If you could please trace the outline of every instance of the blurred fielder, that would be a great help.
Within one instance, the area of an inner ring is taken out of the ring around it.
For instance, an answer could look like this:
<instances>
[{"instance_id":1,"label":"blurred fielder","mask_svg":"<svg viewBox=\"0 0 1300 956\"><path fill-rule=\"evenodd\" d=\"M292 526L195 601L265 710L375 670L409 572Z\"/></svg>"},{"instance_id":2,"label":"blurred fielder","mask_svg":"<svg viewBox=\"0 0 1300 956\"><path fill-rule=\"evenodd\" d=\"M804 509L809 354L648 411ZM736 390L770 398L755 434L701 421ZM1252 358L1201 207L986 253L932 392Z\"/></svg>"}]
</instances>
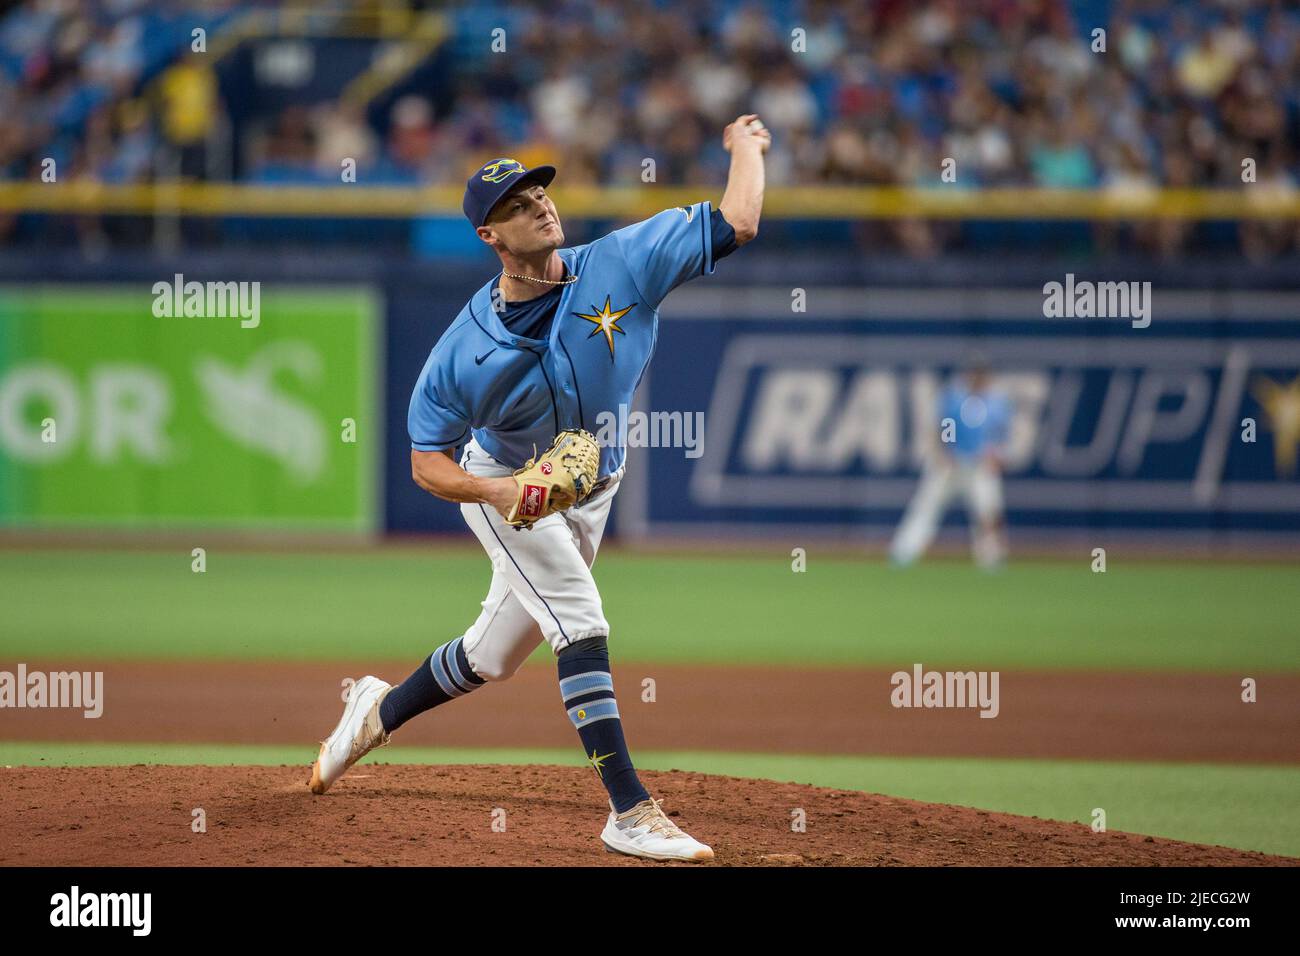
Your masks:
<instances>
[{"instance_id":1,"label":"blurred fielder","mask_svg":"<svg viewBox=\"0 0 1300 956\"><path fill-rule=\"evenodd\" d=\"M965 500L971 528L972 548L976 562L985 569L997 569L1006 558L1006 543L1002 483L1002 457L1012 410L1008 397L992 385L989 369L982 359L971 360L964 375L944 389L939 402L939 441L928 457L920 483L904 515L891 545L891 561L906 566L919 559L930 545L953 496L960 494Z\"/></svg>"},{"instance_id":2,"label":"blurred fielder","mask_svg":"<svg viewBox=\"0 0 1300 956\"><path fill-rule=\"evenodd\" d=\"M513 159L498 159L478 169L468 181L462 208L479 237L498 255L503 270L476 293L435 345L415 386L408 415L413 479L438 498L460 503L463 517L490 557L494 576L476 622L436 650L399 687L365 676L351 688L340 723L319 749L311 789L322 794L359 759L415 715L511 676L542 640L556 653L562 701L612 807L600 839L612 850L653 859L709 860L714 851L678 829L641 784L629 756L613 688L607 645L609 627L591 570L624 469L625 447L593 448L598 416L628 406L654 351L660 302L679 284L713 271L716 261L755 237L761 212L769 134L754 115L744 115L724 129L723 144L731 155L727 186L717 210L707 201L668 210L580 247L565 248L559 215L546 189L557 173L550 165L527 169ZM557 502L549 485L573 464L577 480ZM430 620L440 627L454 608L430 607Z\"/></svg>"}]
</instances>

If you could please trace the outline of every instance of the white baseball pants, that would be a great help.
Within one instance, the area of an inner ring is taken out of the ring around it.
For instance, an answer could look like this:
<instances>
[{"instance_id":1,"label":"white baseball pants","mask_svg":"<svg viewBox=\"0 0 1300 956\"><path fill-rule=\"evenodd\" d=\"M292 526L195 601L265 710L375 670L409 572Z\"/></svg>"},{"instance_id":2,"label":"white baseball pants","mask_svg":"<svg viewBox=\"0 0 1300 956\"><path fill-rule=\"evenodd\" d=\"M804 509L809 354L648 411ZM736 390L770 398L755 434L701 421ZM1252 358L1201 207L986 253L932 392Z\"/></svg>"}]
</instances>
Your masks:
<instances>
[{"instance_id":1,"label":"white baseball pants","mask_svg":"<svg viewBox=\"0 0 1300 956\"><path fill-rule=\"evenodd\" d=\"M977 562L986 566L996 564L1006 556L1000 528L1003 509L1002 479L997 469L984 462L965 462L946 459L927 466L917 490L910 502L891 545L891 556L896 562L907 564L919 558L931 544L951 499L959 494L965 499L971 527L972 546Z\"/></svg>"},{"instance_id":2,"label":"white baseball pants","mask_svg":"<svg viewBox=\"0 0 1300 956\"><path fill-rule=\"evenodd\" d=\"M464 634L463 646L471 667L479 677L493 682L509 678L543 639L557 653L576 641L609 634L609 626L603 614L601 598L591 571L623 470L611 478L609 485L584 503L536 522L531 529L514 529L489 505L461 504L462 515L486 551L493 565L491 584L477 620ZM486 476L508 476L514 471L491 457L472 439L462 455L460 465L472 474Z\"/></svg>"}]
</instances>

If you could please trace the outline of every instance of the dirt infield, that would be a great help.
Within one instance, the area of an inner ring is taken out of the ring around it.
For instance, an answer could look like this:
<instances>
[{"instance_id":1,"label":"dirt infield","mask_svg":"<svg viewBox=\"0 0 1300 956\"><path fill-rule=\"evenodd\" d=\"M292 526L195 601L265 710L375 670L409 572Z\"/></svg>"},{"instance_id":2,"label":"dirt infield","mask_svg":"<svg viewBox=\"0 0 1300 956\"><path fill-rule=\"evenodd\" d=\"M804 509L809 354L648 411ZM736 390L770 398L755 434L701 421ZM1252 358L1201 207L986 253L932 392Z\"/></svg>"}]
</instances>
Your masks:
<instances>
[{"instance_id":1,"label":"dirt infield","mask_svg":"<svg viewBox=\"0 0 1300 956\"><path fill-rule=\"evenodd\" d=\"M1055 672L1002 672L997 719L982 719L975 709L893 709L888 671L615 664L615 686L632 751L653 749L788 753L1161 760L1300 764L1300 675L1260 675L1259 703L1241 703L1239 678L1231 675ZM302 744L306 760L341 714L340 678L373 673L393 682L405 678L411 665L194 662L110 662L93 666L104 671L104 713L96 720L68 710L5 710L0 725L0 740ZM400 745L486 747L575 747L576 738L562 708L552 665L528 664L509 681L487 687L409 722L394 738ZM81 670L91 665L28 661L29 670ZM643 678L655 679L655 702L643 700Z\"/></svg>"},{"instance_id":2,"label":"dirt infield","mask_svg":"<svg viewBox=\"0 0 1300 956\"><path fill-rule=\"evenodd\" d=\"M606 852L598 837L603 821L604 792L587 768L524 766L372 766L362 767L321 798L307 792L307 767L178 767L0 768L0 865L37 866L105 865L659 865ZM739 866L782 865L853 866L931 865L1300 865L1300 860L1115 832L1096 834L1085 826L847 791L683 772L644 772L643 778L680 825L715 848L717 864ZM207 832L192 832L193 810L204 810ZM806 832L792 832L794 810L806 813ZM492 829L494 820L504 820L504 831Z\"/></svg>"},{"instance_id":3,"label":"dirt infield","mask_svg":"<svg viewBox=\"0 0 1300 956\"><path fill-rule=\"evenodd\" d=\"M304 764L296 767L19 767L0 770L0 865L289 865L414 864L635 865L639 862L605 852L599 841L605 794L587 767L367 765L345 779L327 797L307 793L308 763L341 711L340 679L369 672L393 681L403 679L410 665L193 662L104 662L104 711L97 720L66 710L5 710L0 740L301 744ZM976 710L906 710L889 706L889 671L639 665L616 666L616 687L633 752L652 749L844 754L997 756L1300 764L1300 675L1260 676L1260 703L1242 704L1238 679L1216 674L1002 673L998 718L982 720ZM1094 834L1088 827L862 793L691 773L642 771L647 784L686 829L715 846L721 865L1296 865L1300 860L1120 833ZM575 747L551 666L532 664L508 681L416 718L394 737L400 745L487 747ZM31 670L80 670L54 662L27 661ZM806 811L807 832L790 831L795 808ZM189 829L196 807L206 813L206 834ZM506 832L492 831L493 809L505 810ZM653 703L642 696L646 677L656 682Z\"/></svg>"}]
</instances>

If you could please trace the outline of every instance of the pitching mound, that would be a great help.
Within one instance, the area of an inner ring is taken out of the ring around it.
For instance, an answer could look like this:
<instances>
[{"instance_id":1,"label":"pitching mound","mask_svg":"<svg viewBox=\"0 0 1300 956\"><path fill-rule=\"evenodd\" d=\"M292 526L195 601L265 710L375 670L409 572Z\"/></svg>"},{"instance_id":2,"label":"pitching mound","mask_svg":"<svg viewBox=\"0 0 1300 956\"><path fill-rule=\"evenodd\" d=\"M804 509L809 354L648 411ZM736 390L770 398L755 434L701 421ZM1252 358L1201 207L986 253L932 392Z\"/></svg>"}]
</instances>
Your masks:
<instances>
[{"instance_id":1,"label":"pitching mound","mask_svg":"<svg viewBox=\"0 0 1300 956\"><path fill-rule=\"evenodd\" d=\"M322 798L309 794L307 767L17 767L0 770L0 865L657 865L606 852L598 837L605 815L604 791L587 768L540 766L422 766L362 765ZM642 778L680 826L714 847L719 865L1195 865L1300 864L1300 860L1114 832L1099 835L1084 826L847 791L693 773L643 771ZM802 809L806 832L791 830ZM193 832L194 820L202 818L207 832Z\"/></svg>"}]
</instances>

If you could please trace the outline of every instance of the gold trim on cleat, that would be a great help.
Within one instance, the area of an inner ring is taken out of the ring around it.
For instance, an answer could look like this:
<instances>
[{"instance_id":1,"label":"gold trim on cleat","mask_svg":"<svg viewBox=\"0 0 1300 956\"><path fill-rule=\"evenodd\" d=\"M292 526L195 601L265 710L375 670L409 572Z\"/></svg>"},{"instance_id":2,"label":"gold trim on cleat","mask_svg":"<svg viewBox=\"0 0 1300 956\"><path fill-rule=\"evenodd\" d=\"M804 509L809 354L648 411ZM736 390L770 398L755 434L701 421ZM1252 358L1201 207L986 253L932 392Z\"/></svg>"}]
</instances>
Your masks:
<instances>
[{"instance_id":1,"label":"gold trim on cleat","mask_svg":"<svg viewBox=\"0 0 1300 956\"><path fill-rule=\"evenodd\" d=\"M367 680L385 683L368 674L355 684L349 691L343 714L333 732L322 742L318 756L312 767L312 774L309 785L311 792L318 795L323 794L359 760L372 750L387 745L392 737L384 731L378 712L380 704L393 689L391 685L385 685L384 690L372 701L368 710L363 715L350 743L346 761L334 776L334 780L328 782L323 779L322 762L330 743L355 715L361 699L358 687ZM360 750L357 734L373 736L376 732L379 736L370 746Z\"/></svg>"},{"instance_id":2,"label":"gold trim on cleat","mask_svg":"<svg viewBox=\"0 0 1300 956\"><path fill-rule=\"evenodd\" d=\"M312 793L318 795L325 793L328 788L325 784L320 775L320 770L321 754L323 754L326 745L322 742L320 751L316 760L312 766L312 774L309 786Z\"/></svg>"}]
</instances>

